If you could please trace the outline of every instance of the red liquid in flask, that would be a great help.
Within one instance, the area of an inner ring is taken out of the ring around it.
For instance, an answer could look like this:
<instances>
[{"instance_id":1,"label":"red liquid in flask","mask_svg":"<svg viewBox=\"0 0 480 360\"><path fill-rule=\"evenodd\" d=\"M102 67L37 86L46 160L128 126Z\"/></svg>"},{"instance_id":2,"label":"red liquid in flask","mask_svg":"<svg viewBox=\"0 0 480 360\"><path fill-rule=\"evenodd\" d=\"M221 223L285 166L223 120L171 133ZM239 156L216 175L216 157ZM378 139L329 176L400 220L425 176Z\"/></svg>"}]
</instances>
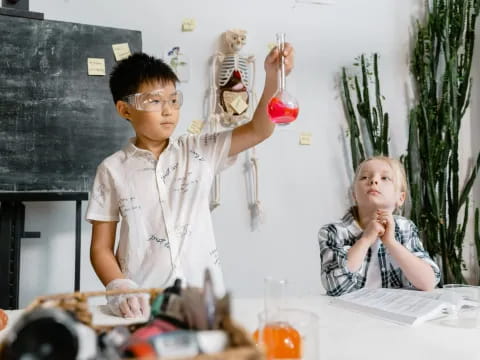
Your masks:
<instances>
[{"instance_id":1,"label":"red liquid in flask","mask_svg":"<svg viewBox=\"0 0 480 360\"><path fill-rule=\"evenodd\" d=\"M297 118L299 111L298 106L290 106L284 103L280 98L274 97L270 101L267 107L267 111L271 121L277 124L287 124L293 122Z\"/></svg>"}]
</instances>

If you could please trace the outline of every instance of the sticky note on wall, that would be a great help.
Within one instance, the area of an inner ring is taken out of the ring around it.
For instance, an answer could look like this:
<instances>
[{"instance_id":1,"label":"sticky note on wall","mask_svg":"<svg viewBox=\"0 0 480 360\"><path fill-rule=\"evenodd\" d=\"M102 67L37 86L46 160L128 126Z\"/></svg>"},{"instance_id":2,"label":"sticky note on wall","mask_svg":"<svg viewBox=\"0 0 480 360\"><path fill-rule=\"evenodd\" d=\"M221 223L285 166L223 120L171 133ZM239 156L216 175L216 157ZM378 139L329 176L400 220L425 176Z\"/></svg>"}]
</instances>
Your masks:
<instances>
[{"instance_id":1,"label":"sticky note on wall","mask_svg":"<svg viewBox=\"0 0 480 360\"><path fill-rule=\"evenodd\" d=\"M300 133L300 137L299 141L300 145L311 145L311 140L312 134L307 132L302 132L304 133Z\"/></svg>"},{"instance_id":2,"label":"sticky note on wall","mask_svg":"<svg viewBox=\"0 0 480 360\"><path fill-rule=\"evenodd\" d=\"M183 19L182 24L182 31L185 32L192 31L194 30L196 26L196 22L195 19L191 18L186 18L188 19Z\"/></svg>"},{"instance_id":3,"label":"sticky note on wall","mask_svg":"<svg viewBox=\"0 0 480 360\"><path fill-rule=\"evenodd\" d=\"M124 59L129 57L131 54L128 43L122 43L120 44L113 44L112 46L116 61L120 61Z\"/></svg>"},{"instance_id":4,"label":"sticky note on wall","mask_svg":"<svg viewBox=\"0 0 480 360\"><path fill-rule=\"evenodd\" d=\"M99 76L104 76L106 75L105 64L105 60L102 58L88 58L88 75Z\"/></svg>"}]
</instances>

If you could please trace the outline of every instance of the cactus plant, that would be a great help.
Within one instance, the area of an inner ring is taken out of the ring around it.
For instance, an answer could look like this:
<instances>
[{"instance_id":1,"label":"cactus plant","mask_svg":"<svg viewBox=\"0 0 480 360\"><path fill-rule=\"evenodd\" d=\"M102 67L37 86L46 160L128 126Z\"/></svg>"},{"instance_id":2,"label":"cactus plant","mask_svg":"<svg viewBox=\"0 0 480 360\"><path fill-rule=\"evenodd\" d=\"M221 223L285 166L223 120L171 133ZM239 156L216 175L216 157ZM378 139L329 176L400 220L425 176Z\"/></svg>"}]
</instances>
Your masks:
<instances>
[{"instance_id":1,"label":"cactus plant","mask_svg":"<svg viewBox=\"0 0 480 360\"><path fill-rule=\"evenodd\" d=\"M469 214L469 196L480 165L479 153L473 168L468 175L464 187L460 185L459 172L459 133L462 120L469 105L471 86L470 72L472 63L476 19L480 8L480 0L427 0L426 22L417 24L415 45L412 56L411 69L416 87L416 105L410 110L408 152L404 158L411 194L411 218L418 225L425 246L432 256L440 256L444 282L466 282L461 272L464 268L462 251ZM478 231L478 209L475 216L476 228L476 245L480 246Z\"/></svg>"},{"instance_id":2,"label":"cactus plant","mask_svg":"<svg viewBox=\"0 0 480 360\"><path fill-rule=\"evenodd\" d=\"M355 171L359 163L367 157L378 155L383 155L388 156L388 134L389 120L388 113L384 113L382 102L383 97L380 92L380 84L378 70L378 53L373 54L373 77L375 93L374 97L375 105L371 105L370 92L370 85L372 73L370 70L370 65L367 61L364 54L360 56L356 65L360 64L362 81L360 86L358 75L351 76L347 75L346 69L342 67L342 90L343 102L347 119L349 132L352 163L353 170ZM354 106L350 90L355 91L356 96L355 101L357 106Z\"/></svg>"}]
</instances>

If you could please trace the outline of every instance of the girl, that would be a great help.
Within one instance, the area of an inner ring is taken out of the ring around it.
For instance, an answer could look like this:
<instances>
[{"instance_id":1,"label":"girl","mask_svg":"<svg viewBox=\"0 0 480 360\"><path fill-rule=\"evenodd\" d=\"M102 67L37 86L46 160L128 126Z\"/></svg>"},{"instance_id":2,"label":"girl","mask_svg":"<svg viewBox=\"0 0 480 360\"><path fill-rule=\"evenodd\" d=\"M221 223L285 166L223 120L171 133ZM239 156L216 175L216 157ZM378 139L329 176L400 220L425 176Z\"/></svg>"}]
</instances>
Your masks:
<instances>
[{"instance_id":1,"label":"girl","mask_svg":"<svg viewBox=\"0 0 480 360\"><path fill-rule=\"evenodd\" d=\"M413 222L401 216L393 215L394 211L404 204L407 188L405 172L401 163L395 159L377 156L364 161L358 166L354 181L352 193L356 205L349 210L340 221L323 226L319 232L319 238L321 265L321 280L328 295L337 296L365 287L370 288L386 287L391 288L407 288L427 291L433 289L440 281L440 270L424 249L418 235L418 231Z\"/></svg>"}]
</instances>

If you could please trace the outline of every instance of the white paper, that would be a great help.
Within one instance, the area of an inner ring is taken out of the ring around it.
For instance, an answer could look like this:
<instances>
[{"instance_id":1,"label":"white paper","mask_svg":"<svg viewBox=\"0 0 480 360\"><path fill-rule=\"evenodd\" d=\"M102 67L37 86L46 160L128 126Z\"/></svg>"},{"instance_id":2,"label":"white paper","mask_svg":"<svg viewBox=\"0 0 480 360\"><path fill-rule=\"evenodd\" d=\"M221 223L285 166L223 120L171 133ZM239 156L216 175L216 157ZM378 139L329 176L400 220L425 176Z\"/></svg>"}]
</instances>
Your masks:
<instances>
[{"instance_id":1,"label":"white paper","mask_svg":"<svg viewBox=\"0 0 480 360\"><path fill-rule=\"evenodd\" d=\"M381 288L379 289L363 289L340 296L333 302L335 304L360 311L396 322L412 325L416 325L426 321L454 311L458 308L458 303L461 299L452 297L444 293L434 292L424 292L412 290L394 289L389 289Z\"/></svg>"}]
</instances>

